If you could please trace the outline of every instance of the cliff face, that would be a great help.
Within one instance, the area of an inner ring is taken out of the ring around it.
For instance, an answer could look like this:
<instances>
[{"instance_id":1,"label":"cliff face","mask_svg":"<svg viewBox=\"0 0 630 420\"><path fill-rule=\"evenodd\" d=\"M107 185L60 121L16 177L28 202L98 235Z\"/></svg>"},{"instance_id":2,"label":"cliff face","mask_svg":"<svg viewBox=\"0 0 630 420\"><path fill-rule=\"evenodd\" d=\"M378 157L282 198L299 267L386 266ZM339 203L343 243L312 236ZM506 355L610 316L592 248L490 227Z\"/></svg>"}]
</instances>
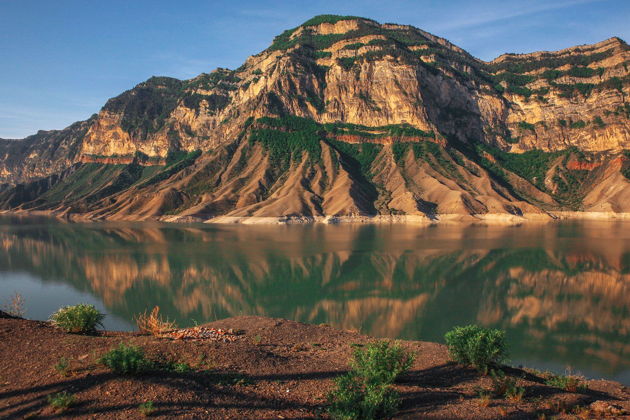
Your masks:
<instances>
[{"instance_id":1,"label":"cliff face","mask_svg":"<svg viewBox=\"0 0 630 420\"><path fill-rule=\"evenodd\" d=\"M80 213L97 218L124 218L248 216L274 217L293 216L415 215L431 220L446 215L543 214L551 210L630 212L625 149L629 147L630 47L618 38L559 51L518 55L506 54L489 63L477 59L447 41L413 27L389 24L354 17L320 16L278 36L267 50L250 58L237 70L220 69L185 81L157 76L108 101L96 117L58 132L39 134L20 141L0 141L0 183L10 184L0 189L0 200L4 208ZM27 165L15 164L27 158Z\"/></svg>"},{"instance_id":2,"label":"cliff face","mask_svg":"<svg viewBox=\"0 0 630 420\"><path fill-rule=\"evenodd\" d=\"M20 140L8 140L0 139L0 183L12 184L42 178L61 171L69 167L80 158L80 149L84 136L94 119L75 123L63 130L40 131L36 134Z\"/></svg>"}]
</instances>

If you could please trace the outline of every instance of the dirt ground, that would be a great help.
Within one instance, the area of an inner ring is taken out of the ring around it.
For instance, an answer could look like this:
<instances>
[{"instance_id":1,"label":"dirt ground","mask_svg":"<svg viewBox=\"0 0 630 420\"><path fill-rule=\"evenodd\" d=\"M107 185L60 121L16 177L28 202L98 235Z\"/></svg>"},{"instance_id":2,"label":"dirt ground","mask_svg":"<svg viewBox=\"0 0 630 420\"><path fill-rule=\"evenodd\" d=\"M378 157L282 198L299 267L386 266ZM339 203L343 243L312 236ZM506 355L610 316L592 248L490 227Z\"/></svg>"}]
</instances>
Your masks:
<instances>
[{"instance_id":1,"label":"dirt ground","mask_svg":"<svg viewBox=\"0 0 630 420\"><path fill-rule=\"evenodd\" d=\"M244 331L234 343L205 340L174 340L121 332L103 332L93 336L67 334L44 322L14 319L0 312L0 418L88 418L125 419L142 418L138 405L152 400L156 409L152 416L158 418L265 419L326 418L326 397L333 385L333 378L346 370L353 350L375 339L357 333L290 321L251 316L231 318L207 324L212 327L229 328ZM409 373L402 377L396 386L402 397L402 406L396 418L499 419L587 418L607 417L630 418L620 411L630 412L630 390L618 383L602 380L588 381L588 390L573 393L547 386L542 373L526 369L505 368L508 374L518 379L518 385L525 387L525 397L519 401L492 399L487 407L479 397L480 388L491 388L491 378L450 362L445 347L436 343L402 341L405 348L416 353L416 359ZM152 360L189 363L194 369L185 373L154 371L138 376L123 376L112 373L98 362L100 356L121 342L142 346ZM76 395L76 405L59 414L48 404L47 397L62 390ZM63 356L70 362L67 376L63 376L54 367Z\"/></svg>"}]
</instances>

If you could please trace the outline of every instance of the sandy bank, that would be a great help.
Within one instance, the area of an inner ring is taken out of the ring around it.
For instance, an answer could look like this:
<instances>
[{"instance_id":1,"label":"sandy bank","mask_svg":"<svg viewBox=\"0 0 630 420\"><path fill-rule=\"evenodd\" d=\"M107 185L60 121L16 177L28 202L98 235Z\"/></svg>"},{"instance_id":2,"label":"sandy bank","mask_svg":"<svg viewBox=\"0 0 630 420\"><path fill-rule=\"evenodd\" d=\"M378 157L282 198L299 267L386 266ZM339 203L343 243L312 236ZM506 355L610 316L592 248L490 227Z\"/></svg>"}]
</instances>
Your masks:
<instances>
[{"instance_id":1,"label":"sandy bank","mask_svg":"<svg viewBox=\"0 0 630 420\"><path fill-rule=\"evenodd\" d=\"M0 211L0 215L13 216L24 216L53 217L63 221L78 222L125 221L156 221L168 223L198 223L221 224L264 225L289 224L344 224L348 223L367 224L411 224L420 225L460 223L464 224L511 225L534 222L551 222L559 220L590 220L611 221L630 220L630 213L557 211L546 213L528 213L521 215L515 215L506 213L470 214L444 214L433 217L422 215L389 215L323 216L271 216L267 217L219 216L211 218L172 215L155 217L128 215L118 215L114 217L100 217L89 214L73 213L54 211Z\"/></svg>"}]
</instances>

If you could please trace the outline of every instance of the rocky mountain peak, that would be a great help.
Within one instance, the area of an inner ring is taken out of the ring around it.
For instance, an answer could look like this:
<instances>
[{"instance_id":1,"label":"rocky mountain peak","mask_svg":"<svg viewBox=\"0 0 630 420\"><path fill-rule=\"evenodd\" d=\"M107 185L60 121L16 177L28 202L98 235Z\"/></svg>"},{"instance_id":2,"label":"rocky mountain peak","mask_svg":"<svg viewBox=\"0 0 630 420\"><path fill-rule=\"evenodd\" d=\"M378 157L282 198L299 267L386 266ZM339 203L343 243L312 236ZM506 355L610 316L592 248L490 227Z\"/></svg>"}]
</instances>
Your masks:
<instances>
[{"instance_id":1,"label":"rocky mountain peak","mask_svg":"<svg viewBox=\"0 0 630 420\"><path fill-rule=\"evenodd\" d=\"M488 63L478 59L444 39L408 25L386 24L354 16L321 15L278 35L267 49L251 57L237 70L220 68L187 80L155 76L108 101L97 116L61 131L40 133L20 142L0 142L0 201L6 208L54 209L100 217L190 217L301 216L412 215L434 218L441 214L540 214L552 209L594 209L619 211L626 208L626 149L630 148L630 105L629 46L618 38L551 52L505 54ZM612 199L600 191L618 187ZM150 202L142 201L143 194L151 194Z\"/></svg>"}]
</instances>

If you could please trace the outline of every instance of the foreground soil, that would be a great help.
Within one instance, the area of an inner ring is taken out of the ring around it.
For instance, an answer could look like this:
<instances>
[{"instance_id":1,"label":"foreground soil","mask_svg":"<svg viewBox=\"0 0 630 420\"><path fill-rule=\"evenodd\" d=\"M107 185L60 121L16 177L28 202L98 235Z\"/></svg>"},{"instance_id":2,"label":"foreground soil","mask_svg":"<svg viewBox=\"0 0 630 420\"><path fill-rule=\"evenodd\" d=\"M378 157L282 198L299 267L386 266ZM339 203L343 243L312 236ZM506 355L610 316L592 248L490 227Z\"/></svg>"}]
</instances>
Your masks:
<instances>
[{"instance_id":1,"label":"foreground soil","mask_svg":"<svg viewBox=\"0 0 630 420\"><path fill-rule=\"evenodd\" d=\"M151 400L157 410L151 416L158 418L279 419L326 418L326 396L333 386L333 378L345 371L353 351L375 339L352 332L282 320L251 316L231 318L207 324L211 327L242 330L243 334L234 342L221 342L206 340L174 340L121 332L104 332L94 336L66 334L47 323L11 318L0 312L0 418L142 418L138 405ZM445 347L434 343L403 341L403 345L417 355L414 365L396 386L402 397L402 406L397 418L511 419L627 417L623 412L630 413L630 390L618 383L600 380L588 381L588 389L581 392L568 392L545 385L544 374L526 369L506 368L508 375L515 377L527 392L520 402L494 398L487 406L479 397L479 388L491 388L491 379L471 369L450 362ZM194 370L184 373L157 371L137 376L122 376L114 374L98 363L98 357L121 342L142 346L152 360L189 363ZM63 391L75 394L77 403L65 412L57 413L47 402L47 396ZM70 362L66 377L53 368L63 356Z\"/></svg>"}]
</instances>

